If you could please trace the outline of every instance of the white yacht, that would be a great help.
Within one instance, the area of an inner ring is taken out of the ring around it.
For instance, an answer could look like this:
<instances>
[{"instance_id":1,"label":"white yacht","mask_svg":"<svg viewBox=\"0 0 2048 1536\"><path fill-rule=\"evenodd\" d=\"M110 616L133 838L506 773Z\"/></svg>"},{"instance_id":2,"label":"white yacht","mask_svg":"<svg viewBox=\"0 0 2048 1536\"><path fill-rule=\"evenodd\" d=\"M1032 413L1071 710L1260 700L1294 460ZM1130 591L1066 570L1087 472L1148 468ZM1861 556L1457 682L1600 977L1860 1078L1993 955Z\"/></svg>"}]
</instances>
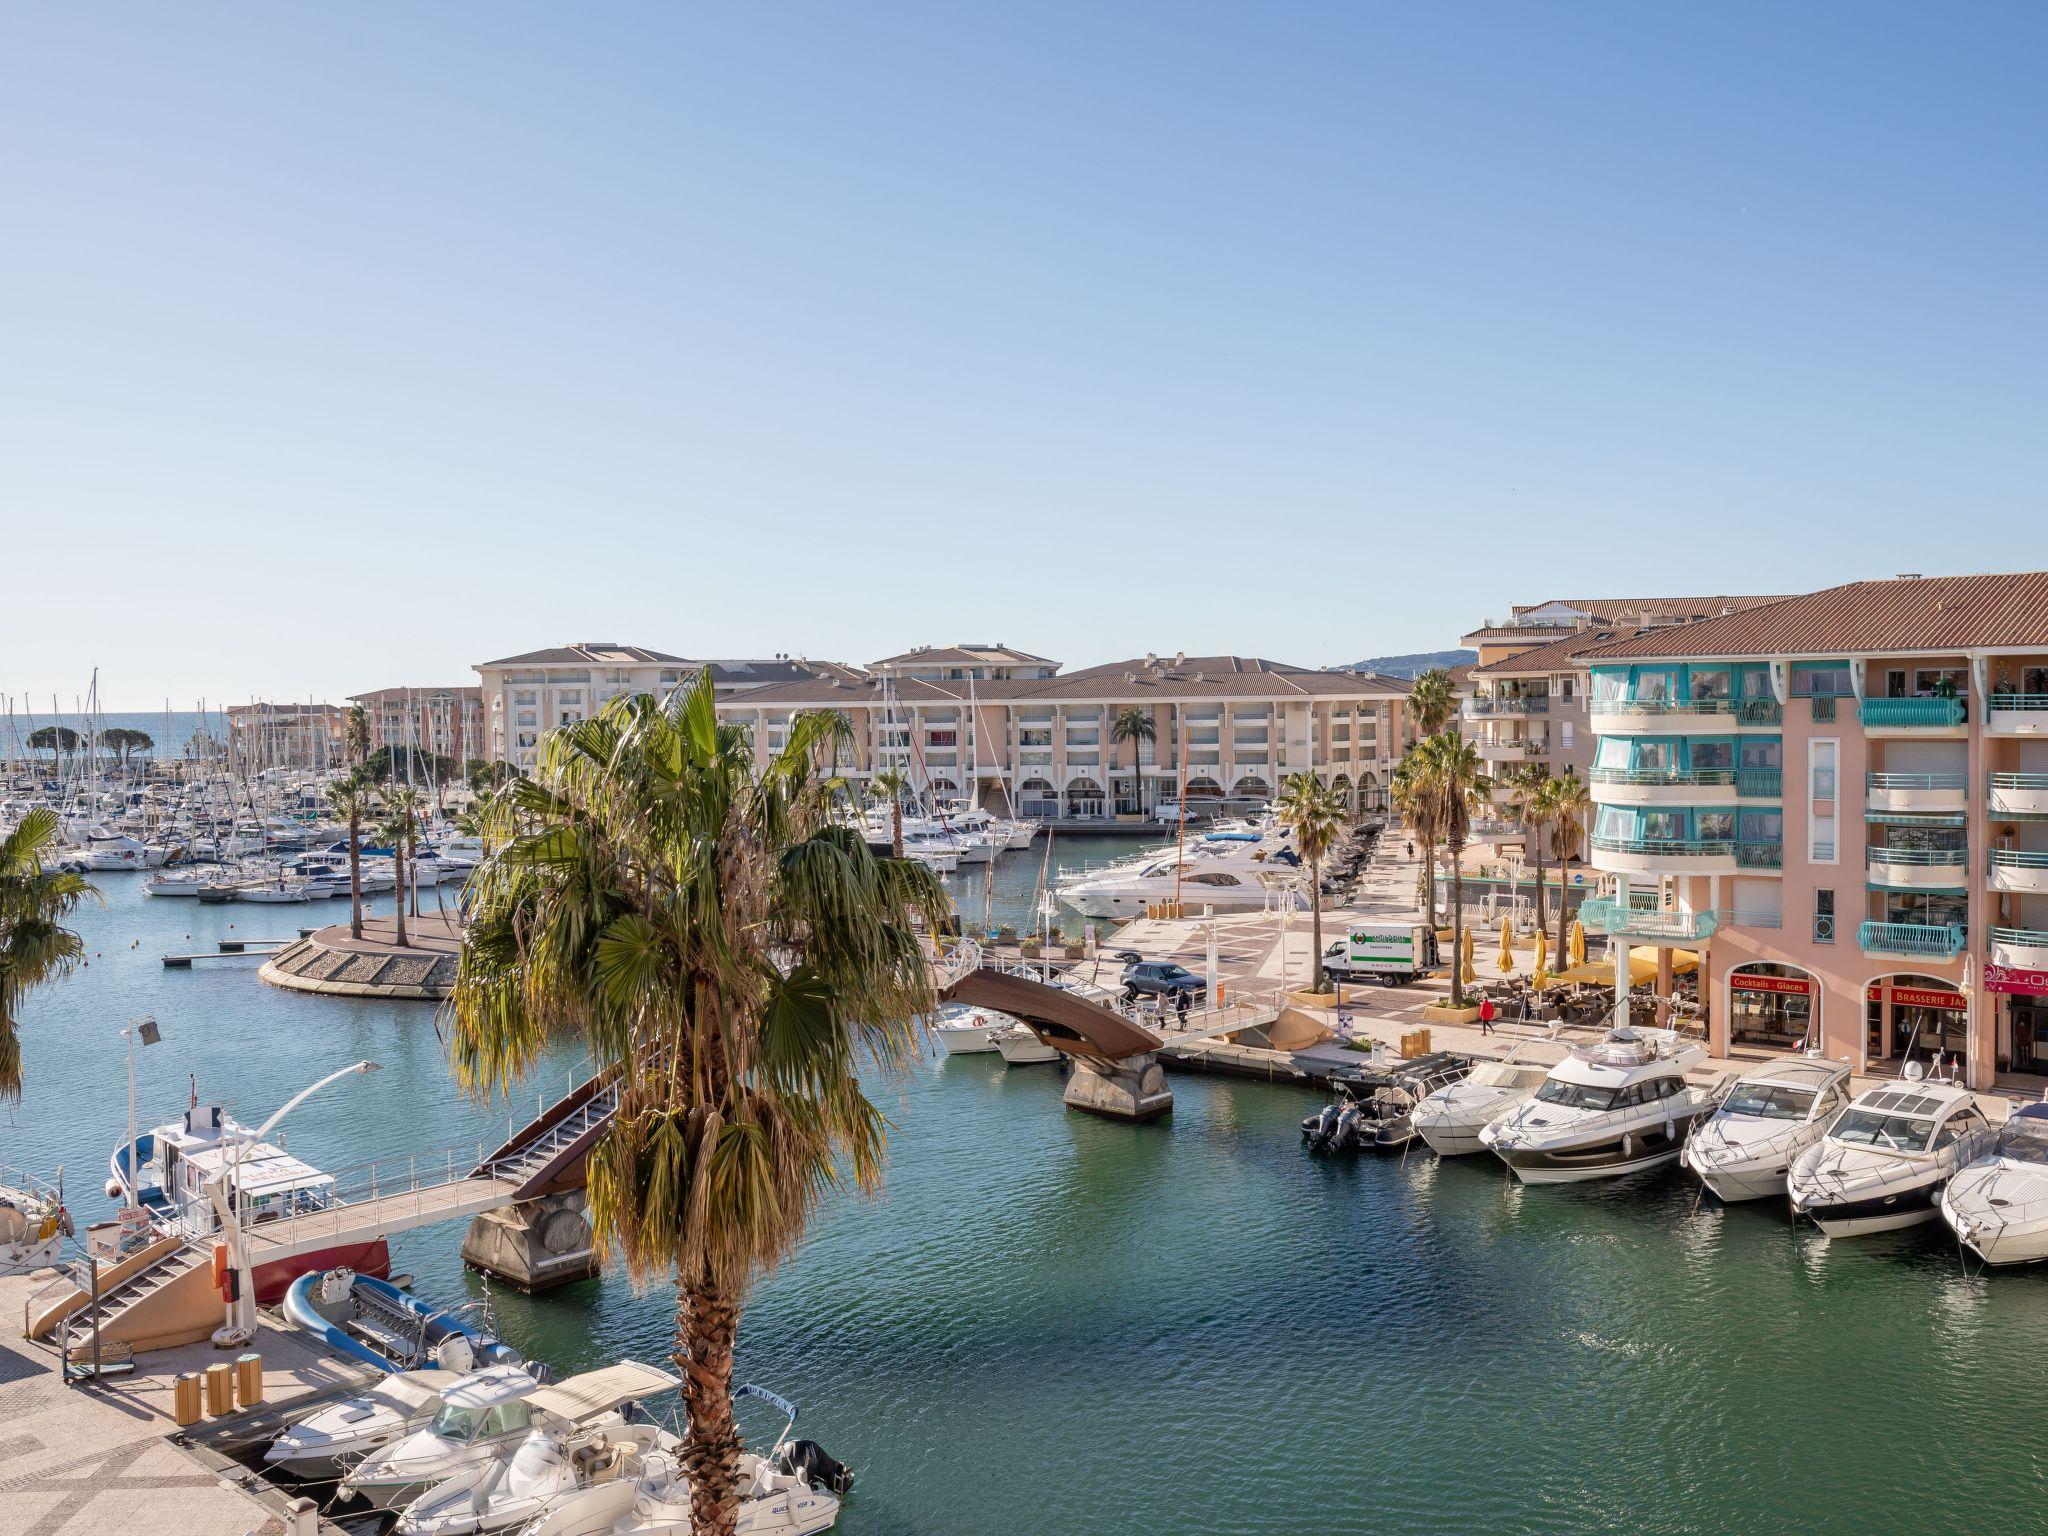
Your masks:
<instances>
[{"instance_id":1,"label":"white yacht","mask_svg":"<svg viewBox=\"0 0 2048 1536\"><path fill-rule=\"evenodd\" d=\"M431 1421L380 1447L351 1468L338 1484L337 1501L359 1498L378 1510L400 1508L431 1487L466 1470L507 1456L531 1429L532 1411L527 1400L541 1387L533 1376L520 1367L498 1366L470 1375L442 1394L439 1409Z\"/></svg>"},{"instance_id":2,"label":"white yacht","mask_svg":"<svg viewBox=\"0 0 2048 1536\"><path fill-rule=\"evenodd\" d=\"M1191 906L1208 906L1219 912L1264 909L1276 903L1299 910L1306 905L1297 886L1306 880L1306 871L1285 839L1271 838L1254 843L1228 842L1197 844L1183 852L1171 848L1131 865L1083 875L1058 887L1058 900L1089 918L1127 920L1142 916L1147 906L1177 898Z\"/></svg>"},{"instance_id":3,"label":"white yacht","mask_svg":"<svg viewBox=\"0 0 2048 1536\"><path fill-rule=\"evenodd\" d=\"M841 1501L854 1482L852 1471L828 1455L815 1441L792 1439L798 1412L794 1404L751 1383L738 1388L735 1398L758 1397L788 1414L788 1422L765 1456L744 1452L740 1459L741 1503L735 1526L741 1536L812 1536L834 1525ZM689 1487L675 1458L658 1452L649 1458L627 1509L608 1530L608 1536L691 1536ZM522 1536L596 1536L580 1528L559 1527L551 1521L530 1526Z\"/></svg>"},{"instance_id":4,"label":"white yacht","mask_svg":"<svg viewBox=\"0 0 2048 1536\"><path fill-rule=\"evenodd\" d=\"M1818 1141L1849 1100L1849 1065L1810 1056L1787 1056L1751 1069L1734 1082L1711 1117L1698 1124L1684 1146L1681 1161L1718 1199L1729 1203L1785 1195L1790 1164Z\"/></svg>"},{"instance_id":5,"label":"white yacht","mask_svg":"<svg viewBox=\"0 0 2048 1536\"><path fill-rule=\"evenodd\" d=\"M1668 1030L1639 1030L1622 1025L1593 1046L1576 1047L1550 1072L1532 1097L1507 1116L1483 1127L1479 1138L1525 1183L1573 1182L1628 1174L1673 1162L1690 1126L1710 1111L1708 1094L1685 1081L1686 1071L1706 1057L1705 1046Z\"/></svg>"},{"instance_id":6,"label":"white yacht","mask_svg":"<svg viewBox=\"0 0 2048 1536\"><path fill-rule=\"evenodd\" d=\"M631 1507L635 1487L652 1453L678 1454L680 1438L655 1424L618 1411L633 1401L679 1385L679 1378L650 1366L628 1361L528 1393L531 1426L508 1457L476 1458L408 1503L394 1527L399 1536L477 1536L524 1529L544 1529L554 1536L601 1536Z\"/></svg>"},{"instance_id":7,"label":"white yacht","mask_svg":"<svg viewBox=\"0 0 2048 1536\"><path fill-rule=\"evenodd\" d=\"M217 877L214 870L185 867L180 867L157 872L142 886L146 895L154 897L197 897L202 888Z\"/></svg>"},{"instance_id":8,"label":"white yacht","mask_svg":"<svg viewBox=\"0 0 2048 1536\"><path fill-rule=\"evenodd\" d=\"M1940 1213L1963 1245L1989 1265L2033 1263L2048 1258L2048 1102L2022 1105L1997 1131L1993 1146L1952 1177L1940 1195Z\"/></svg>"},{"instance_id":9,"label":"white yacht","mask_svg":"<svg viewBox=\"0 0 2048 1536\"><path fill-rule=\"evenodd\" d=\"M1823 1138L1794 1161L1787 1180L1794 1211L1810 1218L1828 1235L1844 1237L1897 1229L1935 1220L1940 1190L1954 1174L1989 1148L1994 1137L1972 1094L1957 1084L1909 1078L1867 1089L1829 1126Z\"/></svg>"},{"instance_id":10,"label":"white yacht","mask_svg":"<svg viewBox=\"0 0 2048 1536\"><path fill-rule=\"evenodd\" d=\"M1016 1022L998 1032L994 1037L995 1046L1005 1062L1013 1065L1050 1063L1059 1060L1060 1052L1044 1042L1037 1033L1021 1022Z\"/></svg>"},{"instance_id":11,"label":"white yacht","mask_svg":"<svg viewBox=\"0 0 2048 1536\"><path fill-rule=\"evenodd\" d=\"M391 1374L372 1382L361 1394L327 1404L281 1433L265 1451L264 1462L301 1478L332 1478L350 1465L387 1444L437 1410L447 1392L468 1378L441 1369L430 1368Z\"/></svg>"},{"instance_id":12,"label":"white yacht","mask_svg":"<svg viewBox=\"0 0 2048 1536\"><path fill-rule=\"evenodd\" d=\"M20 1170L0 1166L0 1275L26 1275L55 1264L74 1228L63 1200L61 1189Z\"/></svg>"},{"instance_id":13,"label":"white yacht","mask_svg":"<svg viewBox=\"0 0 2048 1536\"><path fill-rule=\"evenodd\" d=\"M1020 1022L1010 1015L996 1010L961 1004L947 1004L941 1008L933 1032L945 1054L950 1056L993 1052L997 1050L996 1035Z\"/></svg>"},{"instance_id":14,"label":"white yacht","mask_svg":"<svg viewBox=\"0 0 2048 1536\"><path fill-rule=\"evenodd\" d=\"M1443 1156L1471 1155L1486 1150L1479 1137L1484 1127L1512 1113L1534 1095L1564 1049L1550 1042L1530 1041L1517 1045L1505 1059L1477 1063L1468 1076L1426 1095L1410 1115L1414 1130L1433 1151Z\"/></svg>"}]
</instances>

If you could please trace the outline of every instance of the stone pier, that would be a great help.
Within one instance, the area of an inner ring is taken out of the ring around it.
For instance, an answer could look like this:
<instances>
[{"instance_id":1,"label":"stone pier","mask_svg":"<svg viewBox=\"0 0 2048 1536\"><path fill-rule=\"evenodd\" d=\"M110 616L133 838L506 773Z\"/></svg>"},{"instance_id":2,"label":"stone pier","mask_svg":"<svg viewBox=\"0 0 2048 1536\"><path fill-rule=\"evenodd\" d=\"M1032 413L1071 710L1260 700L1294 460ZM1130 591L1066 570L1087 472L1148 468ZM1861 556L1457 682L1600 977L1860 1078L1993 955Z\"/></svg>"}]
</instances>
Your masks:
<instances>
[{"instance_id":1,"label":"stone pier","mask_svg":"<svg viewBox=\"0 0 2048 1536\"><path fill-rule=\"evenodd\" d=\"M545 1291L599 1273L582 1190L573 1190L489 1212L473 1218L460 1253L467 1264L527 1292Z\"/></svg>"},{"instance_id":2,"label":"stone pier","mask_svg":"<svg viewBox=\"0 0 2048 1536\"><path fill-rule=\"evenodd\" d=\"M1070 1056L1071 1068L1063 1099L1068 1106L1114 1119L1141 1122L1163 1115L1172 1108L1172 1094L1156 1054L1149 1052L1114 1061L1082 1055Z\"/></svg>"}]
</instances>

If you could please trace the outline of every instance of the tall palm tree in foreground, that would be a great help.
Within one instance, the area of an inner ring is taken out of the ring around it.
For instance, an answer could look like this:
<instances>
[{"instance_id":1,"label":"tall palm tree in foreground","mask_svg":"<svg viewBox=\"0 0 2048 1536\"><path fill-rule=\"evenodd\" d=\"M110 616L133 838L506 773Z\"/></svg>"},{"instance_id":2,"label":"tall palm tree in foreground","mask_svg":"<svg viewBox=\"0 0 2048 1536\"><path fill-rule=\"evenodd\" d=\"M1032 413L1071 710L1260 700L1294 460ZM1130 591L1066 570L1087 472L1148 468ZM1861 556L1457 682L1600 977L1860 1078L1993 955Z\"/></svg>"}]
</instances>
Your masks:
<instances>
[{"instance_id":1,"label":"tall palm tree in foreground","mask_svg":"<svg viewBox=\"0 0 2048 1536\"><path fill-rule=\"evenodd\" d=\"M892 770L875 774L870 781L871 788L876 792L887 796L891 813L891 856L899 860L905 855L902 825L902 800L908 789L908 782L902 774Z\"/></svg>"},{"instance_id":2,"label":"tall palm tree in foreground","mask_svg":"<svg viewBox=\"0 0 2048 1536\"><path fill-rule=\"evenodd\" d=\"M83 899L99 893L82 875L45 870L42 859L59 843L59 821L53 810L32 810L13 831L0 840L0 1100L20 1099L24 1074L19 1038L20 1006L29 990L67 974L83 955L82 939L61 925Z\"/></svg>"},{"instance_id":3,"label":"tall palm tree in foreground","mask_svg":"<svg viewBox=\"0 0 2048 1536\"><path fill-rule=\"evenodd\" d=\"M1112 722L1110 734L1113 743L1127 741L1131 743L1131 761L1133 786L1132 809L1139 814L1143 813L1141 752L1143 743L1156 742L1157 732L1156 723L1151 711L1132 705L1120 712Z\"/></svg>"},{"instance_id":4,"label":"tall palm tree in foreground","mask_svg":"<svg viewBox=\"0 0 2048 1536\"><path fill-rule=\"evenodd\" d=\"M1462 859L1473 811L1487 803L1494 787L1475 748L1449 729L1422 742L1416 750L1422 760L1419 770L1424 796L1433 806L1439 833L1447 846L1452 894L1453 964L1451 1006L1464 1007L1462 954L1464 938Z\"/></svg>"},{"instance_id":5,"label":"tall palm tree in foreground","mask_svg":"<svg viewBox=\"0 0 2048 1536\"><path fill-rule=\"evenodd\" d=\"M716 721L708 669L667 699L624 697L545 738L534 777L514 783L492 803L493 848L466 893L468 926L451 1008L453 1070L471 1092L507 1091L555 1037L577 1038L619 1081L619 1108L589 1162L590 1215L600 1254L621 1260L637 1286L672 1273L678 1291L674 1359L682 1377L692 1530L700 1536L731 1536L737 1515L740 1441L732 1410L733 1349L748 1285L795 1248L820 1197L844 1178L867 1190L878 1181L886 1126L855 1075L863 1059L891 1068L907 1062L934 994L917 923L936 925L949 907L935 876L915 862L874 856L857 830L833 822L818 751L845 722L823 711L796 716L783 751L758 771L740 730Z\"/></svg>"},{"instance_id":6,"label":"tall palm tree in foreground","mask_svg":"<svg viewBox=\"0 0 2048 1536\"><path fill-rule=\"evenodd\" d=\"M1557 920L1557 942L1560 958L1566 954L1567 921L1569 904L1565 894L1564 874L1570 859L1577 856L1584 844L1587 817L1592 804L1588 785L1568 768L1564 774L1554 777L1546 788L1545 801L1548 810L1553 843L1560 864L1560 893Z\"/></svg>"},{"instance_id":7,"label":"tall palm tree in foreground","mask_svg":"<svg viewBox=\"0 0 2048 1536\"><path fill-rule=\"evenodd\" d=\"M361 838L363 817L377 808L375 792L355 773L328 783L326 793L332 813L347 820L348 827L352 938L362 938L363 916L361 873Z\"/></svg>"},{"instance_id":8,"label":"tall palm tree in foreground","mask_svg":"<svg viewBox=\"0 0 2048 1536\"><path fill-rule=\"evenodd\" d=\"M1424 922L1434 927L1436 920L1436 845L1439 835L1438 808L1426 778L1427 764L1421 744L1408 748L1390 776L1389 798L1413 830L1423 849L1417 899L1422 903Z\"/></svg>"},{"instance_id":9,"label":"tall palm tree in foreground","mask_svg":"<svg viewBox=\"0 0 2048 1536\"><path fill-rule=\"evenodd\" d=\"M1534 763L1524 763L1513 767L1500 777L1496 793L1498 801L1507 809L1521 829L1525 847L1534 866L1536 887L1535 904L1535 927L1540 930L1545 926L1545 900L1543 886L1543 789L1550 779L1547 771ZM1518 895L1518 886L1511 894Z\"/></svg>"},{"instance_id":10,"label":"tall palm tree in foreground","mask_svg":"<svg viewBox=\"0 0 2048 1536\"><path fill-rule=\"evenodd\" d=\"M1321 864L1349 820L1343 797L1308 772L1295 772L1286 780L1276 806L1280 823L1292 832L1298 852L1309 866L1311 884L1313 962L1310 986L1315 993L1324 990L1324 951L1321 922Z\"/></svg>"}]
</instances>

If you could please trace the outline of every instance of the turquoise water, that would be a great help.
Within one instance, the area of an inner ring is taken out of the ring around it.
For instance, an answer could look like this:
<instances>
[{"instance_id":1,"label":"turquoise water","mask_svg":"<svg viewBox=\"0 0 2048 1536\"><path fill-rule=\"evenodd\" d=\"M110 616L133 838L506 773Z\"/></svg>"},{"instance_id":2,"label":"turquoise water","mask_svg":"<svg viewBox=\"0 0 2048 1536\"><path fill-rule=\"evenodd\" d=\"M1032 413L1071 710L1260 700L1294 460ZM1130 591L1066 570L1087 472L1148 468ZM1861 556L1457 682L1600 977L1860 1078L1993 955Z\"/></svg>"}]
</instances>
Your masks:
<instances>
[{"instance_id":1,"label":"turquoise water","mask_svg":"<svg viewBox=\"0 0 2048 1536\"><path fill-rule=\"evenodd\" d=\"M860 1474L840 1527L851 1536L1065 1536L1101 1532L1659 1532L2031 1529L2042 1490L2043 1439L2032 1423L2036 1344L2048 1322L2048 1275L1964 1276L1942 1229L1836 1244L1790 1226L1781 1208L1700 1206L1676 1175L1557 1190L1513 1186L1490 1160L1315 1162L1301 1151L1294 1123L1314 1102L1295 1089L1177 1076L1175 1113L1154 1127L1125 1127L1064 1111L1057 1070L977 1057L925 1063L878 1091L895 1124L886 1192L832 1204L797 1258L760 1287L745 1319L739 1370L800 1400L806 1428ZM93 967L29 1005L27 1099L0 1124L0 1159L46 1169L63 1160L81 1214L106 1212L98 1187L125 1114L120 1021L148 1009L166 1037L141 1057L145 1124L183 1105L186 1072L254 1118L333 1066L368 1055L386 1070L330 1088L288 1121L292 1147L327 1164L494 1135L505 1115L464 1103L448 1085L428 1010L287 995L262 985L244 962L166 973L156 955L225 932L286 931L300 914L150 901L114 875L108 910L86 915ZM666 1353L671 1299L607 1278L539 1299L500 1295L500 1317L516 1344L567 1369ZM435 1298L472 1292L452 1227L394 1239L395 1261Z\"/></svg>"},{"instance_id":2,"label":"turquoise water","mask_svg":"<svg viewBox=\"0 0 2048 1536\"><path fill-rule=\"evenodd\" d=\"M1170 842L1171 832L1133 836L1092 836L1054 839L1050 845L1042 832L1029 849L1006 853L994 860L992 883L989 865L965 866L941 880L971 930L979 928L985 911L992 912L993 923L1038 931L1043 921L1033 901L1045 876L1048 852L1054 881L1064 869L1078 871L1108 863L1140 851L1163 850ZM1084 921L1078 913L1056 903L1051 926L1072 936L1080 936Z\"/></svg>"}]
</instances>

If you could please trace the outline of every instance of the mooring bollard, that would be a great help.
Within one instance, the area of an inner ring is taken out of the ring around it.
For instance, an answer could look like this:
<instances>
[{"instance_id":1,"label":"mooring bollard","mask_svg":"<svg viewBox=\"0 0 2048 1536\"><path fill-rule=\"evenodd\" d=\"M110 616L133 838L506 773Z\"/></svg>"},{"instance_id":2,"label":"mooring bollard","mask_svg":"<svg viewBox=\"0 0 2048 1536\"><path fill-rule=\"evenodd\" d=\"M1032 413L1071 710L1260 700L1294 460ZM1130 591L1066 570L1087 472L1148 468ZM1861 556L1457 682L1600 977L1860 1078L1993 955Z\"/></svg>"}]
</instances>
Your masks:
<instances>
[{"instance_id":1,"label":"mooring bollard","mask_svg":"<svg viewBox=\"0 0 2048 1536\"><path fill-rule=\"evenodd\" d=\"M231 1411L233 1406L233 1380L232 1367L228 1362L220 1361L206 1366L204 1374L207 1415L214 1417L222 1416Z\"/></svg>"},{"instance_id":2,"label":"mooring bollard","mask_svg":"<svg viewBox=\"0 0 2048 1536\"><path fill-rule=\"evenodd\" d=\"M199 1421L202 1408L202 1378L198 1372L184 1372L176 1376L174 1384L174 1423L180 1427L189 1427Z\"/></svg>"},{"instance_id":3,"label":"mooring bollard","mask_svg":"<svg viewBox=\"0 0 2048 1536\"><path fill-rule=\"evenodd\" d=\"M262 1355L252 1351L239 1356L235 1363L235 1384L237 1404L245 1410L260 1405L264 1397L264 1381Z\"/></svg>"}]
</instances>

